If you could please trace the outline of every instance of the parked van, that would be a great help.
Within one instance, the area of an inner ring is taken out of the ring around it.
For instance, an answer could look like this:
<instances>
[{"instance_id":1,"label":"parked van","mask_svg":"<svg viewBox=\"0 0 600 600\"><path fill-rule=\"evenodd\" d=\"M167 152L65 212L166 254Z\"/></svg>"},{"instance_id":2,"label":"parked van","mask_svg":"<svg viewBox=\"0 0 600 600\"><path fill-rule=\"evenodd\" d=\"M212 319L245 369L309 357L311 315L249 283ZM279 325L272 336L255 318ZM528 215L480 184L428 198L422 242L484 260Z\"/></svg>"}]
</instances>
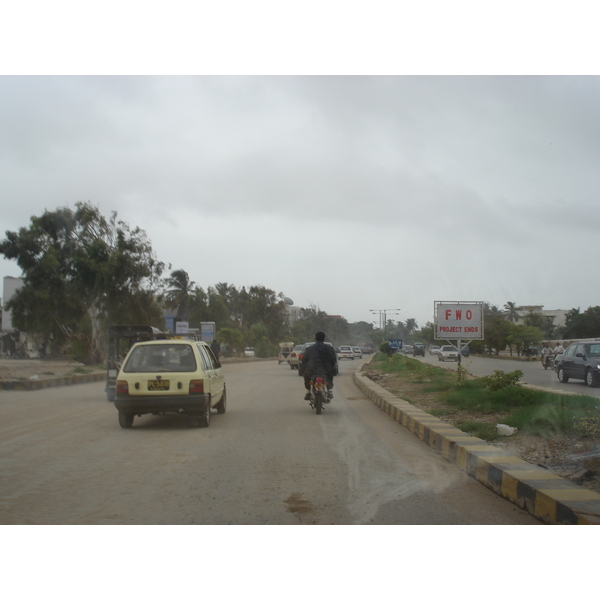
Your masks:
<instances>
[{"instance_id":1,"label":"parked van","mask_svg":"<svg viewBox=\"0 0 600 600\"><path fill-rule=\"evenodd\" d=\"M284 342L280 343L279 342L278 364L282 364L284 362L288 362L291 353L294 347L293 342Z\"/></svg>"}]
</instances>

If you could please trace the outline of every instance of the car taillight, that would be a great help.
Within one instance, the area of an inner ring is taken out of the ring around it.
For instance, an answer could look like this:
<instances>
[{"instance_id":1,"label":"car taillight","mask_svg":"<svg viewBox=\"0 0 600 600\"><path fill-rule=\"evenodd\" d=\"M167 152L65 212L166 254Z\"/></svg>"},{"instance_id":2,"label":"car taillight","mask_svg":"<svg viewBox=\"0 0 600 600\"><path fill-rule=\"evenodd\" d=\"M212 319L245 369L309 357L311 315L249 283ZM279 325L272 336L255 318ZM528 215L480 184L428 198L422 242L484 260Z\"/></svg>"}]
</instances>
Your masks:
<instances>
[{"instance_id":1,"label":"car taillight","mask_svg":"<svg viewBox=\"0 0 600 600\"><path fill-rule=\"evenodd\" d=\"M316 383L320 385L324 384L323 383L323 378L321 377L317 377L316 379Z\"/></svg>"},{"instance_id":2,"label":"car taillight","mask_svg":"<svg viewBox=\"0 0 600 600\"><path fill-rule=\"evenodd\" d=\"M204 393L204 381L205 380L202 379L198 380L192 380L190 381L189 392L191 394L199 394Z\"/></svg>"},{"instance_id":3,"label":"car taillight","mask_svg":"<svg viewBox=\"0 0 600 600\"><path fill-rule=\"evenodd\" d=\"M302 360L303 356L302 352L301 354L298 355L299 360Z\"/></svg>"},{"instance_id":4,"label":"car taillight","mask_svg":"<svg viewBox=\"0 0 600 600\"><path fill-rule=\"evenodd\" d=\"M128 382L123 380L118 380L116 383L116 394L119 395L129 395Z\"/></svg>"}]
</instances>

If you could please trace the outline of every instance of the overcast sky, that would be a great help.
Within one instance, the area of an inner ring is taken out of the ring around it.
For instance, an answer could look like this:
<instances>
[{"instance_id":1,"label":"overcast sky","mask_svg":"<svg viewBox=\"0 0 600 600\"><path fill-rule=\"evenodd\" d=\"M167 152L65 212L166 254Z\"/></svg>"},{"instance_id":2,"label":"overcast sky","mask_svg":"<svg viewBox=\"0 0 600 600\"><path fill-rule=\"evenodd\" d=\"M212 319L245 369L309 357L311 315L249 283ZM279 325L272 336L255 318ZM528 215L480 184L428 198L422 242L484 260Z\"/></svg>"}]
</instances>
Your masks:
<instances>
[{"instance_id":1,"label":"overcast sky","mask_svg":"<svg viewBox=\"0 0 600 600\"><path fill-rule=\"evenodd\" d=\"M434 301L487 301L502 307L507 301L566 309L600 304L600 281L594 260L598 250L600 170L600 81L599 77L555 76L5 76L0 78L0 232L29 225L30 216L88 200L106 216L115 210L123 221L145 230L159 259L187 272L202 289L223 281L239 287L260 284L287 295L300 307L312 306L354 321L379 321L370 310L401 309L397 319L415 318L420 326L433 319ZM1 260L0 275L20 275L16 263Z\"/></svg>"}]
</instances>

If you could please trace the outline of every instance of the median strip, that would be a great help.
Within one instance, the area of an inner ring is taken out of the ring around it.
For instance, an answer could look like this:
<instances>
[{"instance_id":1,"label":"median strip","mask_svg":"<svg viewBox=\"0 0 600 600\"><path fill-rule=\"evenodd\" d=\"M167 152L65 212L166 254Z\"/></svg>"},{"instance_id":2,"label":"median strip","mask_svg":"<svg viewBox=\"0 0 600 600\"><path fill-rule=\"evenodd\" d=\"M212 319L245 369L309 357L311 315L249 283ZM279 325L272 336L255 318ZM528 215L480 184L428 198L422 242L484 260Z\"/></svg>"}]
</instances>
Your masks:
<instances>
[{"instance_id":1,"label":"median strip","mask_svg":"<svg viewBox=\"0 0 600 600\"><path fill-rule=\"evenodd\" d=\"M517 505L545 523L554 524L600 524L600 494L580 487L541 467L533 465L460 430L417 408L386 390L360 372L354 372L354 381L361 391L377 406L459 468L499 495Z\"/></svg>"}]
</instances>

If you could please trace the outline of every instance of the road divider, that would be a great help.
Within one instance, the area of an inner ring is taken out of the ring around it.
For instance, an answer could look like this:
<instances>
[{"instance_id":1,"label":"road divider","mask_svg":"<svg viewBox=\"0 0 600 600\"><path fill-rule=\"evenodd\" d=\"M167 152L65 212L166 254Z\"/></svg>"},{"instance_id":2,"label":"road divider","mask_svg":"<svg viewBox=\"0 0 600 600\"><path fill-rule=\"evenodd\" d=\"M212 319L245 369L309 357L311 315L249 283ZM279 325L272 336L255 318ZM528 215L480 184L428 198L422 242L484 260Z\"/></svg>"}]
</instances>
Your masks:
<instances>
[{"instance_id":1,"label":"road divider","mask_svg":"<svg viewBox=\"0 0 600 600\"><path fill-rule=\"evenodd\" d=\"M600 494L573 484L548 470L520 459L435 417L399 398L374 382L359 370L354 372L354 381L364 395L391 417L466 473L499 495L517 505L545 523L554 524L600 524Z\"/></svg>"}]
</instances>

